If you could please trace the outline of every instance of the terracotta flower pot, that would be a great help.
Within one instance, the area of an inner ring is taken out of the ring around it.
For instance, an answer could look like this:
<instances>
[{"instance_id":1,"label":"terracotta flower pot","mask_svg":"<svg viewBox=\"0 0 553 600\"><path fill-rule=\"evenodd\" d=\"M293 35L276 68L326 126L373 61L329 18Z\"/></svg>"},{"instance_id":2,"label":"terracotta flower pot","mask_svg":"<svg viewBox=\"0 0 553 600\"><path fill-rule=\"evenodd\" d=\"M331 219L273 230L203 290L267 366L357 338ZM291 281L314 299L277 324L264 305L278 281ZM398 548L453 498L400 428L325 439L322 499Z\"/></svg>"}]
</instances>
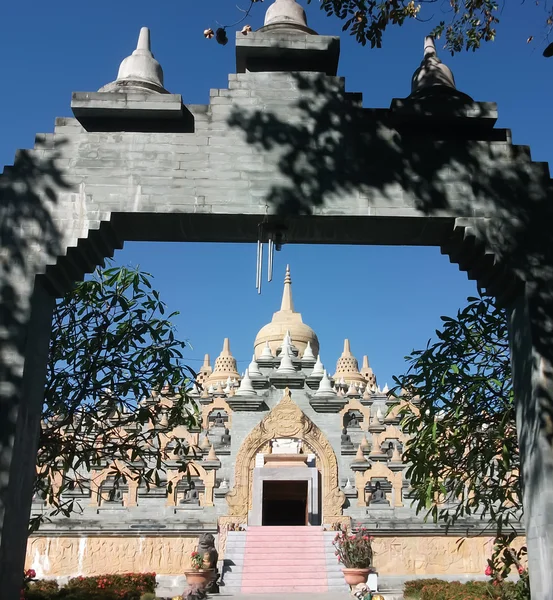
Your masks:
<instances>
[{"instance_id":1,"label":"terracotta flower pot","mask_svg":"<svg viewBox=\"0 0 553 600\"><path fill-rule=\"evenodd\" d=\"M186 579L187 584L192 585L196 585L206 587L209 582L214 578L215 574L215 569L203 569L199 570L189 570L184 572Z\"/></svg>"},{"instance_id":2,"label":"terracotta flower pot","mask_svg":"<svg viewBox=\"0 0 553 600\"><path fill-rule=\"evenodd\" d=\"M342 571L343 571L346 583L353 587L361 583L367 583L368 577L372 570L371 568L343 568Z\"/></svg>"}]
</instances>

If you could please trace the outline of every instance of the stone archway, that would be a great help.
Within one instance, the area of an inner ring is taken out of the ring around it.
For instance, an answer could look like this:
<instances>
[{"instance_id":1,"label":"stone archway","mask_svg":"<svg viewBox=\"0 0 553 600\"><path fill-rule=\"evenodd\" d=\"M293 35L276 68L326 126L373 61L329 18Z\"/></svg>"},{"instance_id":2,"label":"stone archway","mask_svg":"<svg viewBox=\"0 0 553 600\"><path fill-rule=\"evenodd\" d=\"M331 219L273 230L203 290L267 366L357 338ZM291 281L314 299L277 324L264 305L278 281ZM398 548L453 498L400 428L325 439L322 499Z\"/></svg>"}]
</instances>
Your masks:
<instances>
[{"instance_id":1,"label":"stone archway","mask_svg":"<svg viewBox=\"0 0 553 600\"><path fill-rule=\"evenodd\" d=\"M302 440L314 451L321 465L322 511L323 523L343 522L342 509L345 502L345 495L339 488L337 460L333 448L322 431L310 420L292 400L290 390L286 388L283 398L246 437L241 446L236 460L234 486L227 496L230 516L241 522L245 520L251 505L252 471L251 466L259 449L273 438L294 438Z\"/></svg>"}]
</instances>

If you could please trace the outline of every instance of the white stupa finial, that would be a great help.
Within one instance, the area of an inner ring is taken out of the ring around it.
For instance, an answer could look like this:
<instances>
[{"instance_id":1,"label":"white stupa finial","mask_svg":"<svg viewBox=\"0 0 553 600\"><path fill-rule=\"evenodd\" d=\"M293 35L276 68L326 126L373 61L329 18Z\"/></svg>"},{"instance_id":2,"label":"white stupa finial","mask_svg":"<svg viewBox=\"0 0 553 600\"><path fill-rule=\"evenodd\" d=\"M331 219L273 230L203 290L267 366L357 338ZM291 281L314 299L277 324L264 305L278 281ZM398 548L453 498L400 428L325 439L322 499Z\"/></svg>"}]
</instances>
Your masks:
<instances>
[{"instance_id":1,"label":"white stupa finial","mask_svg":"<svg viewBox=\"0 0 553 600\"><path fill-rule=\"evenodd\" d=\"M302 6L297 3L296 0L276 0L267 10L264 23L264 27L271 25L287 26L291 28L306 28L307 24L306 13Z\"/></svg>"},{"instance_id":2,"label":"white stupa finial","mask_svg":"<svg viewBox=\"0 0 553 600\"><path fill-rule=\"evenodd\" d=\"M437 56L434 40L432 36L426 36L424 42L424 56L425 58L429 56Z\"/></svg>"},{"instance_id":3,"label":"white stupa finial","mask_svg":"<svg viewBox=\"0 0 553 600\"><path fill-rule=\"evenodd\" d=\"M317 358L316 362L310 376L313 377L322 377L324 374L324 369L323 362L322 364L320 357L320 353Z\"/></svg>"},{"instance_id":4,"label":"white stupa finial","mask_svg":"<svg viewBox=\"0 0 553 600\"><path fill-rule=\"evenodd\" d=\"M251 378L252 377L261 377L263 376L260 370L254 354L252 357L252 361L250 363L248 367L248 372Z\"/></svg>"},{"instance_id":5,"label":"white stupa finial","mask_svg":"<svg viewBox=\"0 0 553 600\"><path fill-rule=\"evenodd\" d=\"M332 386L330 379L325 369L323 372L323 376L320 382L318 390L313 394L316 396L335 396L336 392Z\"/></svg>"},{"instance_id":6,"label":"white stupa finial","mask_svg":"<svg viewBox=\"0 0 553 600\"><path fill-rule=\"evenodd\" d=\"M250 377L248 369L247 368L240 383L240 386L235 395L238 396L244 396L257 395L257 394L253 387Z\"/></svg>"},{"instance_id":7,"label":"white stupa finial","mask_svg":"<svg viewBox=\"0 0 553 600\"><path fill-rule=\"evenodd\" d=\"M142 27L140 31L137 46L133 53L122 61L115 81L101 88L99 92L111 92L115 91L126 92L136 91L154 93L168 93L163 86L163 71L160 64L154 57L151 51L150 42L150 30L146 27Z\"/></svg>"},{"instance_id":8,"label":"white stupa finial","mask_svg":"<svg viewBox=\"0 0 553 600\"><path fill-rule=\"evenodd\" d=\"M354 383L351 383L347 391L347 396L359 396L359 392Z\"/></svg>"},{"instance_id":9,"label":"white stupa finial","mask_svg":"<svg viewBox=\"0 0 553 600\"><path fill-rule=\"evenodd\" d=\"M260 356L261 359L272 359L273 357L270 346L268 341L267 341L264 347Z\"/></svg>"},{"instance_id":10,"label":"white stupa finial","mask_svg":"<svg viewBox=\"0 0 553 600\"><path fill-rule=\"evenodd\" d=\"M424 52L423 59L419 67L415 72L412 78L411 87L412 87L411 96L430 93L434 90L439 89L448 91L449 94L456 90L455 80L452 71L438 58L433 36L427 36L424 40ZM466 96L461 93L456 93L460 96ZM468 96L465 97L470 100Z\"/></svg>"},{"instance_id":11,"label":"white stupa finial","mask_svg":"<svg viewBox=\"0 0 553 600\"><path fill-rule=\"evenodd\" d=\"M296 370L293 364L291 357L291 352L289 346L285 347L283 344L281 355L281 361L279 366L277 369L277 373L282 374L295 374Z\"/></svg>"},{"instance_id":12,"label":"white stupa finial","mask_svg":"<svg viewBox=\"0 0 553 600\"><path fill-rule=\"evenodd\" d=\"M308 340L307 345L302 357L302 360L307 361L315 361L315 357L313 353L313 351L311 347L311 344Z\"/></svg>"}]
</instances>

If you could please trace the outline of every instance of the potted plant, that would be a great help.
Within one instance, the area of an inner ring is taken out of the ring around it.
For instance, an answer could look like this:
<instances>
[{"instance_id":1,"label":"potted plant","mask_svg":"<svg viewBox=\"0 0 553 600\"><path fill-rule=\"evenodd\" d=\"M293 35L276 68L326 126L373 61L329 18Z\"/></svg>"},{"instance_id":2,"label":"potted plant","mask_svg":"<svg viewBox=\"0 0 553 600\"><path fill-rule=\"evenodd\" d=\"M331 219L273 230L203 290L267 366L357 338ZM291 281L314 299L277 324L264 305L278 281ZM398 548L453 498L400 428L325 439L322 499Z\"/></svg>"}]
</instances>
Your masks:
<instances>
[{"instance_id":1,"label":"potted plant","mask_svg":"<svg viewBox=\"0 0 553 600\"><path fill-rule=\"evenodd\" d=\"M366 529L361 528L355 533L349 532L343 528L339 530L333 542L336 549L335 553L339 562L343 564L344 568L342 569L346 582L352 587L362 583L366 583L369 575L373 571L372 564L374 553L372 547L372 542L373 538Z\"/></svg>"},{"instance_id":2,"label":"potted plant","mask_svg":"<svg viewBox=\"0 0 553 600\"><path fill-rule=\"evenodd\" d=\"M197 551L193 551L190 556L192 569L185 572L186 580L189 586L206 587L215 575L215 569L209 567L209 562L206 563L206 557L202 555Z\"/></svg>"}]
</instances>

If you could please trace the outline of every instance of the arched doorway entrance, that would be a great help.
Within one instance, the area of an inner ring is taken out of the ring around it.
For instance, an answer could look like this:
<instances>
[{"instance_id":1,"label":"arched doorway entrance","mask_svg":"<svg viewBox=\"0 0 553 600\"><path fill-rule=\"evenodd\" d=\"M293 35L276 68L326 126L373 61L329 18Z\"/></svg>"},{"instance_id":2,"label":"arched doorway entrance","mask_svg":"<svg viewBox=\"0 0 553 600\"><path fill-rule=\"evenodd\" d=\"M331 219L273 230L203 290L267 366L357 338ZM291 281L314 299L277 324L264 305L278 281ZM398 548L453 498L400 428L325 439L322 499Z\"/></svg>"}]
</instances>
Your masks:
<instances>
[{"instance_id":1,"label":"arched doorway entrance","mask_svg":"<svg viewBox=\"0 0 553 600\"><path fill-rule=\"evenodd\" d=\"M271 523L278 515L268 515L271 502L276 502L282 494L286 495L285 501L294 507L296 521L301 507L305 503L305 524L333 523L343 521L342 510L346 495L339 489L337 460L332 447L320 429L310 420L292 400L290 392L287 388L282 399L249 434L241 445L236 462L234 486L227 496L229 515L240 521L258 525ZM278 453L269 454L269 445L284 438L289 442L303 443L305 453L294 455L283 452L279 467ZM278 493L270 481L288 482L280 486Z\"/></svg>"}]
</instances>

